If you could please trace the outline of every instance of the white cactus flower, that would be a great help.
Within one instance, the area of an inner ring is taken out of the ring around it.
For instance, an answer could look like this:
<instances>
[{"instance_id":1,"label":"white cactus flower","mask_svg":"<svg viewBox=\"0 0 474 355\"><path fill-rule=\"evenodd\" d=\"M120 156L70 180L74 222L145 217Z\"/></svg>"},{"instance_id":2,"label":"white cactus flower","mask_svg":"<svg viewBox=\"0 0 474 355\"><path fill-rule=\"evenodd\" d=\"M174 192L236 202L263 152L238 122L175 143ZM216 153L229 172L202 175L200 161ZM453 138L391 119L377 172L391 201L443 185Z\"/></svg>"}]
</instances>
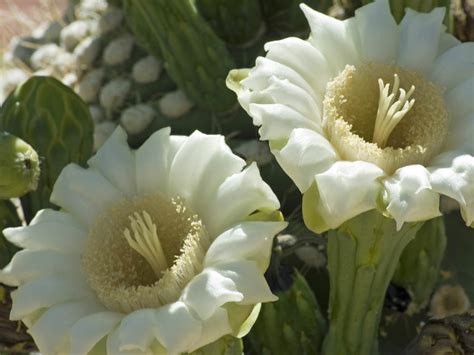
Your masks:
<instances>
[{"instance_id":1,"label":"white cactus flower","mask_svg":"<svg viewBox=\"0 0 474 355\"><path fill-rule=\"evenodd\" d=\"M99 91L100 93L102 82L105 74L104 69L100 68L91 71L86 74L81 80L75 88L76 93L87 103L91 103L97 101L99 96Z\"/></svg>"},{"instance_id":2,"label":"white cactus flower","mask_svg":"<svg viewBox=\"0 0 474 355\"><path fill-rule=\"evenodd\" d=\"M128 134L138 134L144 131L149 125L153 120L156 114L153 108L148 105L144 104L137 104L139 105L132 106L123 111L120 118L120 122L122 126Z\"/></svg>"},{"instance_id":3,"label":"white cactus flower","mask_svg":"<svg viewBox=\"0 0 474 355\"><path fill-rule=\"evenodd\" d=\"M279 202L267 184L263 182L255 164L246 167L246 162L231 153L222 136L193 133L190 137L170 136L170 128L162 129L150 137L139 150L133 151L128 147L126 133L120 127L89 162L88 170L71 163L62 171L53 189L51 201L61 207L60 211L46 209L39 212L29 226L3 230L7 239L23 248L0 274L0 281L20 287L12 293L13 304L10 318L24 321L40 351L45 354L71 354L106 353L110 355L163 353L174 354L193 351L228 334L242 336L254 319L261 303L276 300L262 275L269 264L273 236L287 226L285 222L257 220L252 215L278 214Z\"/></svg>"},{"instance_id":4,"label":"white cactus flower","mask_svg":"<svg viewBox=\"0 0 474 355\"><path fill-rule=\"evenodd\" d=\"M105 109L107 113L110 113L122 106L128 94L131 87L131 82L127 79L118 78L113 80L108 83L101 89L100 94L100 103Z\"/></svg>"},{"instance_id":5,"label":"white cactus flower","mask_svg":"<svg viewBox=\"0 0 474 355\"><path fill-rule=\"evenodd\" d=\"M103 58L104 64L113 66L114 65L122 64L130 58L134 44L134 39L132 35L127 34L116 39L110 42L106 47L103 54Z\"/></svg>"},{"instance_id":6,"label":"white cactus flower","mask_svg":"<svg viewBox=\"0 0 474 355\"><path fill-rule=\"evenodd\" d=\"M307 225L318 232L338 227L344 222L366 211L377 208L396 220L398 229L406 222L423 221L440 215L439 206L440 193L459 202L466 225L474 226L474 134L474 43L461 43L446 32L442 22L446 10L438 8L429 13L419 13L409 9L399 26L391 16L388 0L378 0L357 10L354 18L342 21L330 17L301 5L311 28L309 40L288 38L266 44L267 56L258 58L252 70L234 71L229 75L228 86L237 92L239 101L260 128L261 140L268 140L278 162L303 193L303 212Z\"/></svg>"},{"instance_id":7,"label":"white cactus flower","mask_svg":"<svg viewBox=\"0 0 474 355\"><path fill-rule=\"evenodd\" d=\"M181 90L171 92L167 93L159 100L158 105L161 113L166 116L172 118L178 118L189 112L194 105L188 98L185 93Z\"/></svg>"},{"instance_id":8,"label":"white cactus flower","mask_svg":"<svg viewBox=\"0 0 474 355\"><path fill-rule=\"evenodd\" d=\"M98 24L98 29L100 34L103 35L114 31L119 28L123 20L124 15L121 9L111 6L107 10L100 18Z\"/></svg>"},{"instance_id":9,"label":"white cactus flower","mask_svg":"<svg viewBox=\"0 0 474 355\"><path fill-rule=\"evenodd\" d=\"M80 43L77 46L74 50L74 54L76 58L77 65L83 69L87 69L92 66L93 63L96 59L101 49L102 44L100 39L95 37L88 37Z\"/></svg>"},{"instance_id":10,"label":"white cactus flower","mask_svg":"<svg viewBox=\"0 0 474 355\"><path fill-rule=\"evenodd\" d=\"M93 146L94 152L96 152L100 149L113 133L117 127L118 126L116 122L110 121L105 121L103 122L95 123L93 139L94 141Z\"/></svg>"},{"instance_id":11,"label":"white cactus flower","mask_svg":"<svg viewBox=\"0 0 474 355\"><path fill-rule=\"evenodd\" d=\"M84 21L74 21L62 29L60 35L60 40L61 46L67 50L67 51L71 51L79 44L82 39L86 38L89 32L89 26L88 22Z\"/></svg>"},{"instance_id":12,"label":"white cactus flower","mask_svg":"<svg viewBox=\"0 0 474 355\"><path fill-rule=\"evenodd\" d=\"M160 61L151 55L141 59L134 64L132 71L132 76L135 82L144 84L153 82L159 79L160 74L162 69L162 65Z\"/></svg>"}]
</instances>

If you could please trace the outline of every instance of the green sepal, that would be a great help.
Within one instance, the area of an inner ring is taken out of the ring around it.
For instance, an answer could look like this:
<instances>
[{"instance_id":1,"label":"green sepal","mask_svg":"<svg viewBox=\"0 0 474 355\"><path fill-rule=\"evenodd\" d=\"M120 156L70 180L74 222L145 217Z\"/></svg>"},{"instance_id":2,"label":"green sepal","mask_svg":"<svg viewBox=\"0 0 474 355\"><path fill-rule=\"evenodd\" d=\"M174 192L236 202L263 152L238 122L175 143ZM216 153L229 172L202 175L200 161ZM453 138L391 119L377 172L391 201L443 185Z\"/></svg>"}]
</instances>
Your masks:
<instances>
[{"instance_id":1,"label":"green sepal","mask_svg":"<svg viewBox=\"0 0 474 355\"><path fill-rule=\"evenodd\" d=\"M396 271L392 280L393 283L406 289L411 295L412 301L407 311L410 314L418 311L426 306L430 298L431 294L440 275L440 269L447 243L443 217L439 217L426 222L417 233L414 240L409 243L403 252Z\"/></svg>"},{"instance_id":2,"label":"green sepal","mask_svg":"<svg viewBox=\"0 0 474 355\"><path fill-rule=\"evenodd\" d=\"M295 271L293 283L289 289L283 292L275 293L280 299L275 302L263 304L260 315L248 337L251 344L257 354L267 353L277 355L282 354L318 354L324 336L326 331L326 322L320 310L319 305L311 289L302 275Z\"/></svg>"},{"instance_id":3,"label":"green sepal","mask_svg":"<svg viewBox=\"0 0 474 355\"><path fill-rule=\"evenodd\" d=\"M229 44L240 45L244 45L253 42L257 38L264 27L264 25L261 13L259 0L196 0L195 3L199 12L208 22L219 37Z\"/></svg>"},{"instance_id":4,"label":"green sepal","mask_svg":"<svg viewBox=\"0 0 474 355\"><path fill-rule=\"evenodd\" d=\"M190 0L177 0L169 1L165 0L147 1L124 0L124 9L127 20L136 37L151 54L164 59L166 69L173 79L197 105L208 110L219 112L227 111L235 106L236 101L232 94L225 88L225 79L229 70L235 66L233 60L222 41L217 36L206 22L198 13ZM161 52L157 53L157 43Z\"/></svg>"},{"instance_id":5,"label":"green sepal","mask_svg":"<svg viewBox=\"0 0 474 355\"><path fill-rule=\"evenodd\" d=\"M72 89L51 77L33 76L11 93L0 110L0 130L5 130L29 142L42 159L41 166L42 171L37 190L26 195L22 199L25 216L28 222L38 210L52 206L49 202L49 198L56 179L66 165L73 162L83 165L92 154L93 136L93 123L87 106Z\"/></svg>"},{"instance_id":6,"label":"green sepal","mask_svg":"<svg viewBox=\"0 0 474 355\"><path fill-rule=\"evenodd\" d=\"M22 196L28 192L37 189L38 181L40 174L40 167L38 155L32 147L20 138L5 132L0 132L0 199L7 199Z\"/></svg>"},{"instance_id":7,"label":"green sepal","mask_svg":"<svg viewBox=\"0 0 474 355\"><path fill-rule=\"evenodd\" d=\"M15 206L8 200L0 200L0 269L6 266L10 261L12 257L19 249L15 246L6 240L2 232L3 229L10 227L15 227L21 225L21 221L17 213Z\"/></svg>"}]
</instances>

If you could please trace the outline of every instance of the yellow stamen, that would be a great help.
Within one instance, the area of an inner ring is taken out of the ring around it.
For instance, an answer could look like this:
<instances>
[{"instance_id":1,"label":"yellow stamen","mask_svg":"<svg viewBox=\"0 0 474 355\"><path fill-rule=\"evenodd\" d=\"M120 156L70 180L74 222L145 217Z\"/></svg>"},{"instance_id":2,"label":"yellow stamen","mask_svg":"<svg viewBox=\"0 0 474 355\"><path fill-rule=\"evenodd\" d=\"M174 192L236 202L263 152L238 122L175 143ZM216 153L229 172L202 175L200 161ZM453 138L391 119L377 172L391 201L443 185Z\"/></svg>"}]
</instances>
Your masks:
<instances>
[{"instance_id":1,"label":"yellow stamen","mask_svg":"<svg viewBox=\"0 0 474 355\"><path fill-rule=\"evenodd\" d=\"M159 238L157 234L156 227L147 211L142 211L141 215L136 212L129 217L131 224L130 224L134 237L132 237L130 231L127 227L123 233L130 247L132 248L145 258L157 276L161 276L162 272L166 270L168 267L167 261Z\"/></svg>"},{"instance_id":2,"label":"yellow stamen","mask_svg":"<svg viewBox=\"0 0 474 355\"><path fill-rule=\"evenodd\" d=\"M398 75L394 73L394 84L390 96L389 93L390 84L385 85L382 79L378 79L379 89L380 95L372 142L376 144L383 149L386 145L390 135L397 125L414 105L416 99L409 100L415 89L416 88L412 85L408 93L403 89L399 89L399 85L400 81ZM400 93L397 101L393 103L398 89Z\"/></svg>"}]
</instances>

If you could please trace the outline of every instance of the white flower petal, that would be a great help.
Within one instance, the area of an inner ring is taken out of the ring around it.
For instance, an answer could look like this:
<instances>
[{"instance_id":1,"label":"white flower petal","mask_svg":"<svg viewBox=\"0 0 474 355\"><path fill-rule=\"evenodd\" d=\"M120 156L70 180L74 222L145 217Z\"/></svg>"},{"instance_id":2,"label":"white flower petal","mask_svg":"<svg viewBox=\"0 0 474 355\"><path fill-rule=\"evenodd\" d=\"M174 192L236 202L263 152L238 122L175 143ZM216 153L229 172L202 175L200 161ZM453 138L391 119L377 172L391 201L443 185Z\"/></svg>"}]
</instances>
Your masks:
<instances>
[{"instance_id":1,"label":"white flower petal","mask_svg":"<svg viewBox=\"0 0 474 355\"><path fill-rule=\"evenodd\" d=\"M8 285L17 286L25 282L32 280L36 278L55 274L80 275L80 265L81 263L79 255L66 255L53 250L32 250L26 249L16 253L8 265L2 270L0 270L0 281Z\"/></svg>"},{"instance_id":2,"label":"white flower petal","mask_svg":"<svg viewBox=\"0 0 474 355\"><path fill-rule=\"evenodd\" d=\"M400 25L400 43L398 59L398 64L402 67L424 73L429 73L433 67L434 61L437 55L440 37L443 30L442 23L445 13L445 8L436 8L429 13L419 13L408 8L407 7L405 15Z\"/></svg>"},{"instance_id":3,"label":"white flower petal","mask_svg":"<svg viewBox=\"0 0 474 355\"><path fill-rule=\"evenodd\" d=\"M221 234L216 238L207 251L204 263L204 269L218 263L227 261L248 260L256 262L261 271L264 272L268 266L274 236L283 230L287 226L288 222L250 222L242 222Z\"/></svg>"},{"instance_id":4,"label":"white flower petal","mask_svg":"<svg viewBox=\"0 0 474 355\"><path fill-rule=\"evenodd\" d=\"M448 90L458 85L470 77L474 77L474 43L470 42L467 42L450 49L437 58L432 72L430 76L432 81L440 85Z\"/></svg>"},{"instance_id":5,"label":"white flower petal","mask_svg":"<svg viewBox=\"0 0 474 355\"><path fill-rule=\"evenodd\" d=\"M12 299L13 301L10 319L15 320L19 320L28 315L42 308L46 308L61 303L72 301L77 301L86 299L93 300L93 295L85 281L80 278L60 275L53 275L40 278L24 284L12 293Z\"/></svg>"},{"instance_id":6,"label":"white flower petal","mask_svg":"<svg viewBox=\"0 0 474 355\"><path fill-rule=\"evenodd\" d=\"M30 226L38 224L45 222L56 222L65 224L75 228L80 229L87 232L88 231L88 227L75 218L70 214L66 212L49 209L44 209L39 211L38 211L30 223Z\"/></svg>"},{"instance_id":7,"label":"white flower petal","mask_svg":"<svg viewBox=\"0 0 474 355\"><path fill-rule=\"evenodd\" d=\"M179 301L160 308L157 312L156 317L156 325L157 337L160 343L171 353L176 353L188 351L199 338L202 330L202 324L194 318L186 305L182 302Z\"/></svg>"},{"instance_id":8,"label":"white flower petal","mask_svg":"<svg viewBox=\"0 0 474 355\"><path fill-rule=\"evenodd\" d=\"M50 201L54 203L70 212L82 222L90 225L103 210L109 207L114 203L126 197L106 179L99 173L91 169L86 170L81 168L75 164L70 164L63 169L54 186Z\"/></svg>"},{"instance_id":9,"label":"white flower petal","mask_svg":"<svg viewBox=\"0 0 474 355\"><path fill-rule=\"evenodd\" d=\"M121 350L120 348L121 344L120 339L120 328L116 327L114 331L113 331L107 336L106 347L107 351L107 355L152 355L151 351L145 352L144 352L136 350L129 351Z\"/></svg>"},{"instance_id":10,"label":"white flower petal","mask_svg":"<svg viewBox=\"0 0 474 355\"><path fill-rule=\"evenodd\" d=\"M445 96L445 99L448 111L455 119L474 113L474 101L473 97L474 91L474 76L471 76L447 92Z\"/></svg>"},{"instance_id":11,"label":"white flower petal","mask_svg":"<svg viewBox=\"0 0 474 355\"><path fill-rule=\"evenodd\" d=\"M295 85L306 91L309 95L313 96L313 90L309 83L298 73L292 68L273 60L263 57L258 57L256 60L256 65L245 79L239 83L245 87L252 90L259 91L263 90L270 85L270 78L275 77L281 79L286 79Z\"/></svg>"},{"instance_id":12,"label":"white flower petal","mask_svg":"<svg viewBox=\"0 0 474 355\"><path fill-rule=\"evenodd\" d=\"M431 173L430 181L434 190L455 200L460 204L462 214L465 221L468 226L474 226L474 156L466 154L461 154L457 152L449 152L438 157L433 163L434 167L429 169Z\"/></svg>"},{"instance_id":13,"label":"white flower petal","mask_svg":"<svg viewBox=\"0 0 474 355\"><path fill-rule=\"evenodd\" d=\"M195 342L189 351L193 351L208 344L212 343L220 338L225 335L232 333L232 329L229 322L228 314L226 310L222 308L218 308L210 318L203 321L201 335L196 343Z\"/></svg>"},{"instance_id":14,"label":"white flower petal","mask_svg":"<svg viewBox=\"0 0 474 355\"><path fill-rule=\"evenodd\" d=\"M449 33L442 32L440 38L438 52L438 56L439 56L447 51L452 48L461 44L461 41L460 41L452 35Z\"/></svg>"},{"instance_id":15,"label":"white flower petal","mask_svg":"<svg viewBox=\"0 0 474 355\"><path fill-rule=\"evenodd\" d=\"M224 304L230 302L239 302L244 299L244 295L237 290L237 286L233 280L210 268L206 268L198 275L193 278L183 291L180 300L192 307L199 317L204 320L210 318L215 311Z\"/></svg>"},{"instance_id":16,"label":"white flower petal","mask_svg":"<svg viewBox=\"0 0 474 355\"><path fill-rule=\"evenodd\" d=\"M136 168L137 190L140 195L153 194L159 192L166 195L168 188L169 165L170 165L169 157L170 145L170 128L166 127L154 133L148 139L136 152Z\"/></svg>"},{"instance_id":17,"label":"white flower petal","mask_svg":"<svg viewBox=\"0 0 474 355\"><path fill-rule=\"evenodd\" d=\"M347 28L347 22L341 21L314 10L303 4L300 6L304 13L307 19L311 29L310 43L322 53L332 71L332 76L337 74L344 69L347 64L357 64L359 61L358 55L353 42L351 33Z\"/></svg>"},{"instance_id":18,"label":"white flower petal","mask_svg":"<svg viewBox=\"0 0 474 355\"><path fill-rule=\"evenodd\" d=\"M87 232L82 229L78 228L72 224L63 223L56 220L52 220L39 223L31 223L30 226L11 228L6 228L3 232L7 240L16 245L22 248L26 248L34 250L53 250L68 254L78 254L82 252L87 238Z\"/></svg>"},{"instance_id":19,"label":"white flower petal","mask_svg":"<svg viewBox=\"0 0 474 355\"><path fill-rule=\"evenodd\" d=\"M399 231L405 222L416 222L431 219L441 215L439 208L440 198L439 194L433 191L429 180L430 176L429 172L421 165L409 165L399 169L390 177L383 181L386 192L386 198L388 202L387 210L396 221L397 227Z\"/></svg>"},{"instance_id":20,"label":"white flower petal","mask_svg":"<svg viewBox=\"0 0 474 355\"><path fill-rule=\"evenodd\" d=\"M88 315L80 319L71 327L70 334L70 353L76 355L87 355L103 337L109 334L116 324L118 324L124 315L108 311L103 312L99 312Z\"/></svg>"},{"instance_id":21,"label":"white flower petal","mask_svg":"<svg viewBox=\"0 0 474 355\"><path fill-rule=\"evenodd\" d=\"M29 330L29 332L32 336L41 353L46 354L69 353L68 348L69 333L72 325L82 318L92 313L97 312L102 310L100 306L92 302L75 302L56 305L47 310Z\"/></svg>"},{"instance_id":22,"label":"white flower petal","mask_svg":"<svg viewBox=\"0 0 474 355\"><path fill-rule=\"evenodd\" d=\"M265 43L265 50L268 51L266 57L271 60L278 62L291 68L297 72L301 77L305 79L312 89L317 95L318 98L323 98L326 88L327 83L330 79L328 63L320 51L313 46L307 41L297 38L291 37L276 41ZM319 75L314 75L316 71Z\"/></svg>"},{"instance_id":23,"label":"white flower petal","mask_svg":"<svg viewBox=\"0 0 474 355\"><path fill-rule=\"evenodd\" d=\"M237 291L243 294L244 298L239 304L246 305L252 305L260 303L276 301L278 298L274 295L272 293L262 273L255 262L251 261L230 261L213 265L212 269L218 272L223 276L232 280L235 284Z\"/></svg>"},{"instance_id":24,"label":"white flower petal","mask_svg":"<svg viewBox=\"0 0 474 355\"><path fill-rule=\"evenodd\" d=\"M232 153L231 149L225 144L224 137L219 135L204 135L196 130L180 148L171 164L169 179L169 192L171 196L179 196L185 199L188 206L201 216L207 209L207 205L210 198L215 195L217 190L224 180L230 176L240 172L245 165L245 161Z\"/></svg>"},{"instance_id":25,"label":"white flower petal","mask_svg":"<svg viewBox=\"0 0 474 355\"><path fill-rule=\"evenodd\" d=\"M262 140L273 140L284 139L289 137L293 129L298 128L306 128L323 134L320 124L316 123L309 118L303 115L287 106L280 104L250 104L249 108L250 114L263 124L259 130L260 138Z\"/></svg>"},{"instance_id":26,"label":"white flower petal","mask_svg":"<svg viewBox=\"0 0 474 355\"><path fill-rule=\"evenodd\" d=\"M328 140L321 135L311 130L301 128L297 128L292 131L286 145L280 150L274 150L272 151L281 167L295 183L301 192L305 192L315 180L313 176L326 170L340 158Z\"/></svg>"},{"instance_id":27,"label":"white flower petal","mask_svg":"<svg viewBox=\"0 0 474 355\"><path fill-rule=\"evenodd\" d=\"M279 79L274 77L270 79L271 85L267 88L260 92L260 94L272 98L265 103L277 103L285 105L296 111L305 117L316 123L317 125L321 125L322 109L322 101L323 97L318 98L318 103L304 90L285 79ZM254 102L258 104L263 102Z\"/></svg>"},{"instance_id":28,"label":"white flower petal","mask_svg":"<svg viewBox=\"0 0 474 355\"><path fill-rule=\"evenodd\" d=\"M135 163L134 153L130 149L127 142L127 135L124 129L119 126L97 152L88 162L89 166L98 171L106 178L117 188L129 197L134 196L136 193Z\"/></svg>"},{"instance_id":29,"label":"white flower petal","mask_svg":"<svg viewBox=\"0 0 474 355\"><path fill-rule=\"evenodd\" d=\"M397 23L391 14L388 1L382 0L377 0L374 2L362 7L355 11L355 17L361 43L360 44L359 52L365 60L390 64L395 62L397 55L399 36L399 31Z\"/></svg>"},{"instance_id":30,"label":"white flower petal","mask_svg":"<svg viewBox=\"0 0 474 355\"><path fill-rule=\"evenodd\" d=\"M268 209L275 210L279 208L279 201L271 189L262 179L256 163L252 164L239 173L228 177L219 187L215 195L210 197L207 201L207 209L200 215L211 236L215 237L230 227L243 220L252 213L258 210Z\"/></svg>"},{"instance_id":31,"label":"white flower petal","mask_svg":"<svg viewBox=\"0 0 474 355\"><path fill-rule=\"evenodd\" d=\"M444 151L449 151L453 150L464 151L474 156L474 112L471 113L461 118L457 116L451 123L451 127L446 140L445 144L443 148Z\"/></svg>"},{"instance_id":32,"label":"white flower petal","mask_svg":"<svg viewBox=\"0 0 474 355\"><path fill-rule=\"evenodd\" d=\"M119 327L119 349L122 351L139 351L146 352L157 337L157 331L156 327L157 319L157 309L141 309L131 313L124 317Z\"/></svg>"},{"instance_id":33,"label":"white flower petal","mask_svg":"<svg viewBox=\"0 0 474 355\"><path fill-rule=\"evenodd\" d=\"M348 220L364 212L376 208L376 200L381 191L382 186L378 180L385 175L382 169L370 163L359 161L353 162L343 161L339 161L326 171L315 176L315 185L306 192L303 198L303 214L306 224L311 229L319 233L329 229L335 229Z\"/></svg>"}]
</instances>

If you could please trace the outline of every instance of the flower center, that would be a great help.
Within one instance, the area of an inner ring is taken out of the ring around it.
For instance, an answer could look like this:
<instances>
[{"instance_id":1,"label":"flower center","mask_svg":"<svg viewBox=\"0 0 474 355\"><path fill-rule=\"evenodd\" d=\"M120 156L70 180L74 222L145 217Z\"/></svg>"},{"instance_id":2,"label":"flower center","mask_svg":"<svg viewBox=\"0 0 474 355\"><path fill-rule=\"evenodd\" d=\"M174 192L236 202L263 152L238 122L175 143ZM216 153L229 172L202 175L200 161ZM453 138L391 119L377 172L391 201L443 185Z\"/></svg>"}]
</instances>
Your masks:
<instances>
[{"instance_id":1,"label":"flower center","mask_svg":"<svg viewBox=\"0 0 474 355\"><path fill-rule=\"evenodd\" d=\"M323 125L329 139L343 159L351 161L361 160L370 162L380 167L390 174L400 167L413 164L425 164L440 151L448 131L449 119L444 103L442 89L415 72L409 71L393 65L374 63L366 63L356 67L348 66L328 84L324 100ZM385 84L393 81L393 85Z\"/></svg>"},{"instance_id":2,"label":"flower center","mask_svg":"<svg viewBox=\"0 0 474 355\"><path fill-rule=\"evenodd\" d=\"M400 88L400 95L397 101L393 103L400 81L398 75L394 73L394 84L390 95L388 94L390 85L388 84L384 85L382 78L378 79L380 94L378 107L373 136L372 142L377 144L380 147L384 148L390 135L396 126L414 105L415 99L408 101L416 88L412 85L408 93L404 89Z\"/></svg>"},{"instance_id":3,"label":"flower center","mask_svg":"<svg viewBox=\"0 0 474 355\"><path fill-rule=\"evenodd\" d=\"M160 195L123 201L99 216L90 230L85 250L82 259L82 267L89 284L106 307L114 311L129 313L140 308L156 308L179 299L182 290L191 279L202 270L202 263L210 243L207 231L200 218L186 206L183 200L179 198L170 199Z\"/></svg>"}]
</instances>

